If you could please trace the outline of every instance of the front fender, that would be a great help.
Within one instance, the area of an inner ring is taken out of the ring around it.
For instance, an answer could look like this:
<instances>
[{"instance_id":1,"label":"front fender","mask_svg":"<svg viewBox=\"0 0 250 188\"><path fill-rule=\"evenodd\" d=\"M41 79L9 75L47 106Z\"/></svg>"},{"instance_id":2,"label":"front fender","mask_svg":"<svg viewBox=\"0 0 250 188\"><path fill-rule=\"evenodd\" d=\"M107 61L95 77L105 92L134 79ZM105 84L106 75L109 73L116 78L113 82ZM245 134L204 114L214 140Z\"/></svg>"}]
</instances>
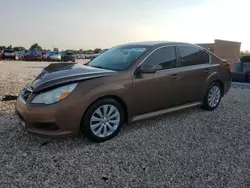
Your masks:
<instances>
[{"instance_id":1,"label":"front fender","mask_svg":"<svg viewBox=\"0 0 250 188\"><path fill-rule=\"evenodd\" d=\"M85 112L89 106L94 102L99 99L105 97L115 97L121 99L125 104L129 113L131 108L132 104L131 105L132 92L130 92L132 88L132 80L128 79L123 79L116 82L114 81L113 80L107 83L107 79L105 78L101 78L97 79L100 81L96 82L95 79L82 82L81 84L80 82L81 92L77 92L82 94L79 97L79 102L78 102L81 106L82 104Z\"/></svg>"}]
</instances>

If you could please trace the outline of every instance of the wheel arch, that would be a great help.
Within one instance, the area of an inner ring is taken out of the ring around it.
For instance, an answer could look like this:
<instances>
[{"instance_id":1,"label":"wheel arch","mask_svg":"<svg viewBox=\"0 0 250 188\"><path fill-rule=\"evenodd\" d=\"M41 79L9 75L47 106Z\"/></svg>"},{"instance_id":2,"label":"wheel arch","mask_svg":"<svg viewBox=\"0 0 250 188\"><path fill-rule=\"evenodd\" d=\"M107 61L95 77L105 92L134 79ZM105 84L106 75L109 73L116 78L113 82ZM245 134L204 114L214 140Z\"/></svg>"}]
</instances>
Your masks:
<instances>
[{"instance_id":1,"label":"wheel arch","mask_svg":"<svg viewBox=\"0 0 250 188\"><path fill-rule=\"evenodd\" d=\"M214 73L210 75L207 79L206 84L207 82L207 87L205 91L204 90L204 95L206 94L207 90L210 86L212 83L217 82L221 85L222 91L222 95L223 97L225 92L224 91L224 83L221 78L219 74L218 76L218 73Z\"/></svg>"},{"instance_id":2,"label":"wheel arch","mask_svg":"<svg viewBox=\"0 0 250 188\"><path fill-rule=\"evenodd\" d=\"M214 79L210 81L207 87L207 91L208 89L211 85L211 84L215 83L219 83L221 87L222 95L221 95L223 98L224 94L224 84L222 80L218 78L216 79Z\"/></svg>"}]
</instances>

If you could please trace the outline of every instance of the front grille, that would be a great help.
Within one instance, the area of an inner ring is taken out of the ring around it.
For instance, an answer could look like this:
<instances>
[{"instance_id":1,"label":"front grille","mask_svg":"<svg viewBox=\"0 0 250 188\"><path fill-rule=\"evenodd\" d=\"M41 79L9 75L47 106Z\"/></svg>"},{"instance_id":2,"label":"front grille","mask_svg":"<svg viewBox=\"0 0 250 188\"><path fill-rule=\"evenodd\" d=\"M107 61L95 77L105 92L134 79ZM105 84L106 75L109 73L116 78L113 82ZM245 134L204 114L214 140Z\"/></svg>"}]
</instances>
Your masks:
<instances>
[{"instance_id":1,"label":"front grille","mask_svg":"<svg viewBox=\"0 0 250 188\"><path fill-rule=\"evenodd\" d=\"M32 89L28 86L27 86L22 90L21 95L22 99L26 102L32 93Z\"/></svg>"}]
</instances>

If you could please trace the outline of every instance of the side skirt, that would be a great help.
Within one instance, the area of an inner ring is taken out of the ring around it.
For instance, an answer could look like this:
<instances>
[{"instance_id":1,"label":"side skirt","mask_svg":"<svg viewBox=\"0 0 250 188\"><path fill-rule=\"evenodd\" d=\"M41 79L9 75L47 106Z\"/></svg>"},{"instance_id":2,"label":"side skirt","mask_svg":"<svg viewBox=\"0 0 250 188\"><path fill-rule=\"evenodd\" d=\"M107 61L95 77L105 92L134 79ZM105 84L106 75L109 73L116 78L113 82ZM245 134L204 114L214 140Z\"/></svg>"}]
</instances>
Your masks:
<instances>
[{"instance_id":1,"label":"side skirt","mask_svg":"<svg viewBox=\"0 0 250 188\"><path fill-rule=\"evenodd\" d=\"M135 122L140 121L142 120L151 118L166 114L171 112L178 111L184 109L202 105L202 102L193 102L191 103L190 103L182 105L169 108L165 109L152 112L136 116L132 117L129 122Z\"/></svg>"}]
</instances>

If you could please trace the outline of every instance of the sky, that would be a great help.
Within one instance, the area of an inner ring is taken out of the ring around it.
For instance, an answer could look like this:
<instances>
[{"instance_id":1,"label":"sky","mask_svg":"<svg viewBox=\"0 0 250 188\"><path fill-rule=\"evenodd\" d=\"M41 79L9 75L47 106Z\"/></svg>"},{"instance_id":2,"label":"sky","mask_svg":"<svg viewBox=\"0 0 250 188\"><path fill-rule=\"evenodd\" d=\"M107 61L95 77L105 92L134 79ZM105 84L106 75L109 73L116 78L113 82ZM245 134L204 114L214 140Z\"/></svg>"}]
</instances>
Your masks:
<instances>
[{"instance_id":1,"label":"sky","mask_svg":"<svg viewBox=\"0 0 250 188\"><path fill-rule=\"evenodd\" d=\"M250 0L0 0L1 9L0 14L1 21L0 28L0 45L23 46L27 48L36 42L44 48L52 48L57 47L61 50L70 49L74 49L109 48L113 46L130 42L145 41L173 41L195 43L211 43L216 39L229 40L242 42L241 50L250 50L250 36L249 11Z\"/></svg>"}]
</instances>

